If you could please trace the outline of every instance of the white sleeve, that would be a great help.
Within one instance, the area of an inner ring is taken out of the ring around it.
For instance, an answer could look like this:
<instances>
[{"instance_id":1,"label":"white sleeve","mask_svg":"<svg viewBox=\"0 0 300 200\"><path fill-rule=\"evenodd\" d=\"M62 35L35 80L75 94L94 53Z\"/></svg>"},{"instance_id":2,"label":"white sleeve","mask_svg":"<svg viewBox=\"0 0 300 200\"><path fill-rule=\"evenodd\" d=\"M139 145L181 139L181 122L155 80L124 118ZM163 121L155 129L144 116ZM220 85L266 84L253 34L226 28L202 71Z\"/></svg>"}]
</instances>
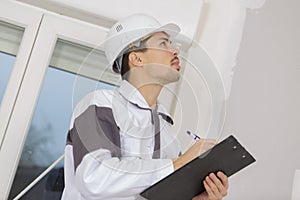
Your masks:
<instances>
[{"instance_id":1,"label":"white sleeve","mask_svg":"<svg viewBox=\"0 0 300 200\"><path fill-rule=\"evenodd\" d=\"M160 180L174 171L172 159L153 159L145 160L138 158L121 158L121 160L117 157L111 157L110 151L103 149L99 149L84 156L82 161L76 170L76 184L78 189L85 198L90 200L97 199L120 199L138 195L140 192L154 183Z\"/></svg>"}]
</instances>

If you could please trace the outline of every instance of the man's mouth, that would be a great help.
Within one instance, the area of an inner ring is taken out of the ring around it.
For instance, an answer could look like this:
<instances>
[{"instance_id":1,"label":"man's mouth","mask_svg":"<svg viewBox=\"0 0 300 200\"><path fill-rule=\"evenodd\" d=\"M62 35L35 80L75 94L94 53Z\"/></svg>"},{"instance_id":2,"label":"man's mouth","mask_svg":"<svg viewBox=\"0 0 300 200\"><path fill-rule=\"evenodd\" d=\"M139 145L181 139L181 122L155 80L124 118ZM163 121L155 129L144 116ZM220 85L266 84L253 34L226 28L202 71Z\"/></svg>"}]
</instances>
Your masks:
<instances>
[{"instance_id":1,"label":"man's mouth","mask_svg":"<svg viewBox=\"0 0 300 200\"><path fill-rule=\"evenodd\" d=\"M176 57L172 59L171 62L171 66L174 67L178 72L180 69L180 62L178 58L179 57Z\"/></svg>"}]
</instances>

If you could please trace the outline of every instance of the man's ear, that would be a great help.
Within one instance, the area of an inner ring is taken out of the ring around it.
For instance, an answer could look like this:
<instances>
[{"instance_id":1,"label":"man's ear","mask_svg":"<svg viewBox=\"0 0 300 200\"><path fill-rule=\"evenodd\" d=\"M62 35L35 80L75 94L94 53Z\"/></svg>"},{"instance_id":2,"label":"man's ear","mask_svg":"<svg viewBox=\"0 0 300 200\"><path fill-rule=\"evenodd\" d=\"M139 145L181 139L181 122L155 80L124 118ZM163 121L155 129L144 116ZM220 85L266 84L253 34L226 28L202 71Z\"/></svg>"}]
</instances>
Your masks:
<instances>
[{"instance_id":1,"label":"man's ear","mask_svg":"<svg viewBox=\"0 0 300 200\"><path fill-rule=\"evenodd\" d=\"M130 54L128 56L128 61L134 66L142 66L142 57L140 52L130 52Z\"/></svg>"}]
</instances>

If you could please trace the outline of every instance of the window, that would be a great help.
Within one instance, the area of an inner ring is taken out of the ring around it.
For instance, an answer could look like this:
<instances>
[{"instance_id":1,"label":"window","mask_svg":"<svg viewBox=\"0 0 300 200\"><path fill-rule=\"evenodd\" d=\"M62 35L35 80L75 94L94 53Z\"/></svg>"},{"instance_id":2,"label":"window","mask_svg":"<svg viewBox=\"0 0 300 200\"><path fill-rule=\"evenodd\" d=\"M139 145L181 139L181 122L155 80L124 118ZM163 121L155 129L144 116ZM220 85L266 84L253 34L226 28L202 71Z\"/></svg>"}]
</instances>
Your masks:
<instances>
[{"instance_id":1,"label":"window","mask_svg":"<svg viewBox=\"0 0 300 200\"><path fill-rule=\"evenodd\" d=\"M97 81L92 73L90 78L86 71L94 71L82 69L99 66L99 61L103 60L103 52L94 50L91 48L63 40L59 39L56 43L50 65L47 70L39 98L22 153L16 174L10 194L9 199L13 199L15 197L48 167L64 153L65 143L73 108L76 104L84 95L96 89L114 89L116 86L111 82L118 79L105 79L108 83ZM46 199L60 199L63 186L63 162L60 162L53 170L22 197L23 200ZM79 87L78 91L75 87Z\"/></svg>"}]
</instances>

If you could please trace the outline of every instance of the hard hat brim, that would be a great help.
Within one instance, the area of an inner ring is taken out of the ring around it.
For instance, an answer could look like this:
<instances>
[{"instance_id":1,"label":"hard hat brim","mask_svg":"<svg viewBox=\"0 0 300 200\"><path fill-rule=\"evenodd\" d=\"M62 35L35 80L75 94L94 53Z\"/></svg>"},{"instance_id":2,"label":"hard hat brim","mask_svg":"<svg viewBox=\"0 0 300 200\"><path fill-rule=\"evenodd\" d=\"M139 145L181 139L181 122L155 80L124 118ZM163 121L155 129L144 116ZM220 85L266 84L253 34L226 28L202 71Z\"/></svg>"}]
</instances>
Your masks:
<instances>
[{"instance_id":1,"label":"hard hat brim","mask_svg":"<svg viewBox=\"0 0 300 200\"><path fill-rule=\"evenodd\" d=\"M169 37L175 37L180 31L180 27L177 25L173 23L169 23L165 25L164 25L157 29L152 32L152 33L159 32L165 32L169 35L171 36Z\"/></svg>"}]
</instances>

